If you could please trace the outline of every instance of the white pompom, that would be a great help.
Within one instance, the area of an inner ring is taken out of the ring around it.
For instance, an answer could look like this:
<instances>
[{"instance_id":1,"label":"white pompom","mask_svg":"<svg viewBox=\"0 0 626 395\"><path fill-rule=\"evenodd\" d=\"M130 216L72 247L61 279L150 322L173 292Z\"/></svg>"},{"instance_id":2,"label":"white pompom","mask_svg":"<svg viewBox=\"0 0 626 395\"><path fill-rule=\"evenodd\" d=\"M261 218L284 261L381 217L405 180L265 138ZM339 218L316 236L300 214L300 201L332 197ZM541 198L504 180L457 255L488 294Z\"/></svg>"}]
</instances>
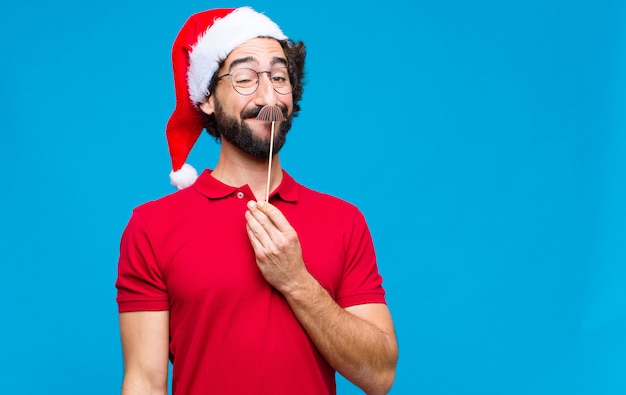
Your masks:
<instances>
[{"instance_id":1,"label":"white pompom","mask_svg":"<svg viewBox=\"0 0 626 395\"><path fill-rule=\"evenodd\" d=\"M197 171L189 164L185 163L180 169L176 171L172 171L170 174L170 183L174 186L179 190L183 189L192 185L198 177Z\"/></svg>"}]
</instances>

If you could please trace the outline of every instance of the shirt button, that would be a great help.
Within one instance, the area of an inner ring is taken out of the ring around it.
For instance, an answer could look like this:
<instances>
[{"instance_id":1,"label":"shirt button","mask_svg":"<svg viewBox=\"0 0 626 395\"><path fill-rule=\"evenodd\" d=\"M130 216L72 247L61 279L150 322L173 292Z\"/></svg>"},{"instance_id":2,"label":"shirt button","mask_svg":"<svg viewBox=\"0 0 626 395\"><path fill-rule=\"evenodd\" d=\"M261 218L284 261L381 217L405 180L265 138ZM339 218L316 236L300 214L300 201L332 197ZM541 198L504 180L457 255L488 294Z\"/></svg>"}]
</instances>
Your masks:
<instances>
[{"instance_id":1,"label":"shirt button","mask_svg":"<svg viewBox=\"0 0 626 395\"><path fill-rule=\"evenodd\" d=\"M243 192L239 191L240 192L237 192L236 196L240 199L241 199L245 196Z\"/></svg>"}]
</instances>

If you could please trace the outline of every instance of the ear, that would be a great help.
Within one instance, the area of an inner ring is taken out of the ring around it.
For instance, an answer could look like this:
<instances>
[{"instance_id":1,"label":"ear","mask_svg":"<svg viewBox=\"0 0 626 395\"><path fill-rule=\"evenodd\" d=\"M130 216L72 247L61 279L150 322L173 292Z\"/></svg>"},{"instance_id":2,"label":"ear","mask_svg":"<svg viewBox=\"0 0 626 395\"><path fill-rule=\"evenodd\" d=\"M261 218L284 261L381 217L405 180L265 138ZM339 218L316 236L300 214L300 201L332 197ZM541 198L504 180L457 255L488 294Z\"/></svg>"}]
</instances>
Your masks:
<instances>
[{"instance_id":1,"label":"ear","mask_svg":"<svg viewBox=\"0 0 626 395\"><path fill-rule=\"evenodd\" d=\"M210 115L214 113L215 112L214 101L214 95L210 95L204 102L199 105L199 107L205 114Z\"/></svg>"}]
</instances>

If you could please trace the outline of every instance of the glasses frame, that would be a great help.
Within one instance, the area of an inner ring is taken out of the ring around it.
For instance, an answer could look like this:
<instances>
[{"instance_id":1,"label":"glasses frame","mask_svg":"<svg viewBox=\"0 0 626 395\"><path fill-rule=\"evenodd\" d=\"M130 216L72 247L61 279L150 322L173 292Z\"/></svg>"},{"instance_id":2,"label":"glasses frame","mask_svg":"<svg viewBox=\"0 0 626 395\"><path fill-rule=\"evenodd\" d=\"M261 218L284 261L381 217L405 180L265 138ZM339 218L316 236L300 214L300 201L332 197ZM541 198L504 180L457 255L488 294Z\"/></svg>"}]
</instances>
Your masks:
<instances>
[{"instance_id":1,"label":"glasses frame","mask_svg":"<svg viewBox=\"0 0 626 395\"><path fill-rule=\"evenodd\" d=\"M253 94L257 91L260 84L261 74L267 74L273 89L275 92L281 95L287 95L293 93L294 87L290 79L288 67L278 67L277 69L287 69L287 76L289 79L289 84L291 88L288 92L284 93L277 90L272 81L272 70L257 71L251 68L243 67L245 68L239 68L231 72L217 77L218 81L225 77L230 77L231 84L234 90L239 94L245 96L249 96ZM241 93L236 86L233 78L233 74L240 70L249 70L257 74L256 86L252 92L248 93Z\"/></svg>"}]
</instances>

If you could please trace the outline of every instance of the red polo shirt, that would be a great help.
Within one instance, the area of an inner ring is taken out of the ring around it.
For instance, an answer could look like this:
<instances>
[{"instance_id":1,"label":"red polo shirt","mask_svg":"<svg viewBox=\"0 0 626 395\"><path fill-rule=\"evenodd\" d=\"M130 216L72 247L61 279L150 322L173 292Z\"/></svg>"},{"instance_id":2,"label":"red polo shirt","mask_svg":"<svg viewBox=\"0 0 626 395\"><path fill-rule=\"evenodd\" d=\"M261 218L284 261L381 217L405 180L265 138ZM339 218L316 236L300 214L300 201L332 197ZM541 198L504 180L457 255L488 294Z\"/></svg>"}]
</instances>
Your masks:
<instances>
[{"instance_id":1,"label":"red polo shirt","mask_svg":"<svg viewBox=\"0 0 626 395\"><path fill-rule=\"evenodd\" d=\"M256 265L254 253L245 229L246 203L254 198L249 186L233 187L223 184L205 170L193 186L136 208L122 236L117 280L119 312L170 310L170 352L173 365L173 394L237 394L305 395L335 394L335 372L323 358L300 325L281 294L265 281ZM297 232L307 268L340 306L385 302L382 280L378 272L372 240L363 216L353 205L328 195L313 191L295 182L287 173L283 172L283 181L269 199L285 216Z\"/></svg>"}]
</instances>

